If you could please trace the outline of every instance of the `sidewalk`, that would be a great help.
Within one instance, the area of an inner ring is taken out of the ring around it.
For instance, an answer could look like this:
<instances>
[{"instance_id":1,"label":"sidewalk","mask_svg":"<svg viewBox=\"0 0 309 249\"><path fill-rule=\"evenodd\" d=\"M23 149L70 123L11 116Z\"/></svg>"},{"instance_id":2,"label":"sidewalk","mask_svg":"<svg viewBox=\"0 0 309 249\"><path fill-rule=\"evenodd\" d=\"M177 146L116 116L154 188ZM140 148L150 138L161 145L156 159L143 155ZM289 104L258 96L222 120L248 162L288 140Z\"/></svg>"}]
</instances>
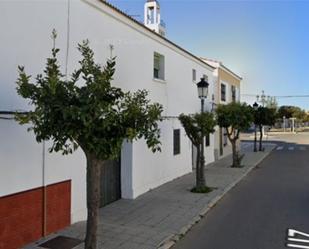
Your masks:
<instances>
[{"instance_id":1,"label":"sidewalk","mask_svg":"<svg viewBox=\"0 0 309 249\"><path fill-rule=\"evenodd\" d=\"M242 146L246 153L243 162L244 168L230 168L231 162L231 156L228 156L218 161L207 166L206 173L207 186L217 188L208 194L194 194L189 191L193 186L195 182L195 173L191 173L159 187L141 196L134 200L120 200L105 207L100 210L100 217L98 233L99 248L110 249L144 249L169 248L179 239L196 223L221 199L224 194L232 188L272 151L276 145L267 144L264 152L252 153L252 146ZM84 240L85 228L85 222L79 222L59 232L26 247L27 249L34 248L41 248L36 245L59 235L63 235ZM84 244L81 244L73 249L82 249Z\"/></svg>"}]
</instances>

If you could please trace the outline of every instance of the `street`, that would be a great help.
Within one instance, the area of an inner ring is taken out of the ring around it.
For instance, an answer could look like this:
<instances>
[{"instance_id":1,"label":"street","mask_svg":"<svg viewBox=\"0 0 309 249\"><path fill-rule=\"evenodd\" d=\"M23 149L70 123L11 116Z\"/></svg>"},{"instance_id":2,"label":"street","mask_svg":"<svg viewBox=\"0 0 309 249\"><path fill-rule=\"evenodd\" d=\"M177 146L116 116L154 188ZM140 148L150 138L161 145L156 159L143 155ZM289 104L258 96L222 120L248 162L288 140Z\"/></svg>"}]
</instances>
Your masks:
<instances>
[{"instance_id":1,"label":"street","mask_svg":"<svg viewBox=\"0 0 309 249\"><path fill-rule=\"evenodd\" d=\"M281 249L286 248L287 229L294 229L309 234L309 134L303 134L277 135L268 139L278 144L271 154L254 170L221 200L188 234L173 247L173 249ZM295 244L294 248L309 248L309 243L289 242ZM305 237L297 237L303 239L309 239Z\"/></svg>"}]
</instances>

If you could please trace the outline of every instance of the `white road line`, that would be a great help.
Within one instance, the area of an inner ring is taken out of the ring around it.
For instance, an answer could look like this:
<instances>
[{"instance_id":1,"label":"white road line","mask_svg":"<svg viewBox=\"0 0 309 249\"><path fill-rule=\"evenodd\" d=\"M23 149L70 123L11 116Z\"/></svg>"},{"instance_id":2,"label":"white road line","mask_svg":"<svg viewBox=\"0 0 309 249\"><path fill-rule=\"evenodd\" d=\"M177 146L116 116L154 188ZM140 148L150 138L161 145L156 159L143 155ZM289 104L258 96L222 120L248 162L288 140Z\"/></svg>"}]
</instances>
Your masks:
<instances>
[{"instance_id":1,"label":"white road line","mask_svg":"<svg viewBox=\"0 0 309 249\"><path fill-rule=\"evenodd\" d=\"M278 146L276 150L281 151L279 150L283 150L283 146Z\"/></svg>"},{"instance_id":2,"label":"white road line","mask_svg":"<svg viewBox=\"0 0 309 249\"><path fill-rule=\"evenodd\" d=\"M297 248L308 249L309 249L309 246L300 245L294 244L287 244L287 247Z\"/></svg>"},{"instance_id":3,"label":"white road line","mask_svg":"<svg viewBox=\"0 0 309 249\"><path fill-rule=\"evenodd\" d=\"M298 148L302 151L305 151L306 149L307 148L302 146Z\"/></svg>"},{"instance_id":4,"label":"white road line","mask_svg":"<svg viewBox=\"0 0 309 249\"><path fill-rule=\"evenodd\" d=\"M294 147L289 147L288 150L293 151L294 149Z\"/></svg>"}]
</instances>

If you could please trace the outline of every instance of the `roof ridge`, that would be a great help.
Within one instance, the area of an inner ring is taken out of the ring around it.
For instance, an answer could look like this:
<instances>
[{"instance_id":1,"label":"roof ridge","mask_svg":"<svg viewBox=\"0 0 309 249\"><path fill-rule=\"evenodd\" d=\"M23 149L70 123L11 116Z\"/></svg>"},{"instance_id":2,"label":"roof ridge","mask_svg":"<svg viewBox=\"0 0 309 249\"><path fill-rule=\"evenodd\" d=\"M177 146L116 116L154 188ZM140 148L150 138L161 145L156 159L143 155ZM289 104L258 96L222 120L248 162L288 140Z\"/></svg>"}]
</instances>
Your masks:
<instances>
[{"instance_id":1,"label":"roof ridge","mask_svg":"<svg viewBox=\"0 0 309 249\"><path fill-rule=\"evenodd\" d=\"M106 0L97 0L100 2L113 9L119 13L126 17L135 23L144 28L144 29L169 43L182 51L194 58L200 62L206 65L210 68L214 70L216 68L204 61L199 57L190 52L176 44L170 40L165 37L164 37L147 27L143 24L138 21L121 10Z\"/></svg>"}]
</instances>

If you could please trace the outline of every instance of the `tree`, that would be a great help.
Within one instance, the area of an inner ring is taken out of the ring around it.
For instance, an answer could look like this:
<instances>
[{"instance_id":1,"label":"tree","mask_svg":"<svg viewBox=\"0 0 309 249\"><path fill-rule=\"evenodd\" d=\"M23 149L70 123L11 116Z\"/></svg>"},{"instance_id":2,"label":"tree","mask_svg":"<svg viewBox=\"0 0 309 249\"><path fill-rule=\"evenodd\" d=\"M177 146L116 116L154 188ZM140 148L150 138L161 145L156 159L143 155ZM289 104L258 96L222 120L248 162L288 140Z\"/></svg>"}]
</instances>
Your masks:
<instances>
[{"instance_id":1,"label":"tree","mask_svg":"<svg viewBox=\"0 0 309 249\"><path fill-rule=\"evenodd\" d=\"M205 158L203 154L202 156L201 150L201 146L204 146L204 140L205 136L215 131L214 128L216 124L213 114L208 112L204 112L202 113L198 113L191 115L180 114L179 119L184 128L186 133L194 146L197 148L196 171L196 186L191 190L194 192L202 193L210 191L206 184L205 175Z\"/></svg>"},{"instance_id":2,"label":"tree","mask_svg":"<svg viewBox=\"0 0 309 249\"><path fill-rule=\"evenodd\" d=\"M66 81L60 70L57 59L58 49L52 48L52 57L48 59L44 74L39 74L36 78L36 83L30 83L31 76L26 75L24 67L19 66L19 77L17 81L17 92L24 98L29 99L35 109L27 114L17 117L21 124L30 122L38 142L45 140L52 140L53 144L49 152L60 151L64 154L71 153L80 146L85 154L87 161L87 206L88 210L85 249L97 249L97 232L100 190L100 171L108 159L116 158L119 154L124 140L132 141L136 139L144 138L153 152L160 150L159 132L158 123L161 119L162 107L158 102L151 104L147 97L147 93L144 89L134 93L124 92L119 88L113 87L111 83L115 70L115 58L108 60L104 68L94 62L94 53L89 47L88 41L85 41L77 47L83 57L79 63L80 67L75 71L70 79Z\"/></svg>"},{"instance_id":3,"label":"tree","mask_svg":"<svg viewBox=\"0 0 309 249\"><path fill-rule=\"evenodd\" d=\"M218 125L226 130L226 133L230 142L231 142L233 154L233 162L232 167L241 167L241 163L242 157L239 152L237 148L237 141L239 138L240 132L246 130L250 127L252 120L253 122L253 117L251 109L248 105L233 102L226 105L218 105L216 110L217 118Z\"/></svg>"},{"instance_id":4,"label":"tree","mask_svg":"<svg viewBox=\"0 0 309 249\"><path fill-rule=\"evenodd\" d=\"M287 119L294 117L297 117L295 118L302 116L302 112L301 108L294 106L280 106L280 108L278 110L278 118L282 118L281 119L285 116L286 120Z\"/></svg>"},{"instance_id":5,"label":"tree","mask_svg":"<svg viewBox=\"0 0 309 249\"><path fill-rule=\"evenodd\" d=\"M254 124L259 127L260 136L259 141L259 151L261 151L263 150L262 146L263 130L263 126L268 125L266 126L271 126L275 124L276 118L276 110L271 108L259 106L257 110L253 110L252 108L253 115L254 113Z\"/></svg>"}]
</instances>

